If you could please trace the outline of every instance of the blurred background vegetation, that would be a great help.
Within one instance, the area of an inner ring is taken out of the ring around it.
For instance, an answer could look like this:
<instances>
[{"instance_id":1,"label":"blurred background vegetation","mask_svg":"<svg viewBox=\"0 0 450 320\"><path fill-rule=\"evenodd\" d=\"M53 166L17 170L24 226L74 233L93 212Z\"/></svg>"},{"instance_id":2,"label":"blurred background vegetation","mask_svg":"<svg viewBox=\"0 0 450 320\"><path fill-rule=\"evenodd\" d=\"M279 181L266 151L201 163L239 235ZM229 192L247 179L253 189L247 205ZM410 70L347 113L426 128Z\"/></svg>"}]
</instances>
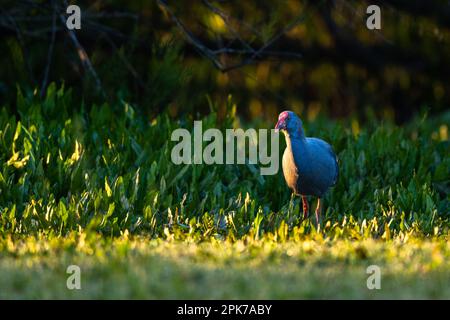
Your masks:
<instances>
[{"instance_id":1,"label":"blurred background vegetation","mask_svg":"<svg viewBox=\"0 0 450 320\"><path fill-rule=\"evenodd\" d=\"M450 5L448 1L410 1L400 0L378 1L222 1L118 1L114 0L78 1L14 1L4 1L0 9L0 50L2 54L0 73L0 97L3 104L15 106L17 85L44 95L49 84L54 81L74 89L76 98L88 105L96 101L127 101L138 106L142 112L152 117L167 109L170 116L208 114L207 95L224 107L229 93L237 104L239 116L245 119L264 118L272 121L280 110L290 108L310 120L321 114L335 118L353 118L363 121L378 118L403 123L419 113L441 114L450 104ZM81 30L69 31L65 28L66 6L77 3L82 12ZM381 6L382 30L366 29L366 9L371 3Z\"/></svg>"}]
</instances>

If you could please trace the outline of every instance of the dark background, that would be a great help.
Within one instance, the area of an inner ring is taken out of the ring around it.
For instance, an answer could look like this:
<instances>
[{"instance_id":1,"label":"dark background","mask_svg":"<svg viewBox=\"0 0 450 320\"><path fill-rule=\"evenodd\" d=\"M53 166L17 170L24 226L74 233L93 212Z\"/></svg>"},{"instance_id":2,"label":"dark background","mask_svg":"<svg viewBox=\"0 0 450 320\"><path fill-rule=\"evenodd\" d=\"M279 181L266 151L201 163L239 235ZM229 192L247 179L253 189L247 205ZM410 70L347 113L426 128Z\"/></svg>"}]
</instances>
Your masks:
<instances>
[{"instance_id":1,"label":"dark background","mask_svg":"<svg viewBox=\"0 0 450 320\"><path fill-rule=\"evenodd\" d=\"M125 100L134 104L145 114L153 116L166 110L174 117L184 114L195 116L209 112L207 95L221 107L231 94L238 107L238 114L247 119L261 117L272 120L280 110L289 108L310 119L323 115L335 118L355 117L363 121L375 117L402 123L421 113L438 114L448 109L450 102L450 5L449 1L238 1L68 1L3 1L0 10L0 50L1 54L0 83L1 103L14 105L17 82L28 89L28 94L44 95L46 87L53 81L73 88L75 94L83 103ZM64 26L65 9L71 3L79 5L82 12L81 30L70 33ZM378 31L366 29L366 7L375 3L381 7L382 29Z\"/></svg>"}]
</instances>

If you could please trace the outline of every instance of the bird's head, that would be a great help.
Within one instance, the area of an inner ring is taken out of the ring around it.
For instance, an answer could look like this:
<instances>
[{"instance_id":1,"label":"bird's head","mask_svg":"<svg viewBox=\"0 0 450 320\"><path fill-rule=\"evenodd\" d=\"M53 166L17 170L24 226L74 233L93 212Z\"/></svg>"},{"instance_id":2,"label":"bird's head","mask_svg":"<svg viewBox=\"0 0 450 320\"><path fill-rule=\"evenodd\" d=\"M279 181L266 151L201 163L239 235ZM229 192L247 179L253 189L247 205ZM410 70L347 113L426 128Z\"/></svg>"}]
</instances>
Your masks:
<instances>
[{"instance_id":1,"label":"bird's head","mask_svg":"<svg viewBox=\"0 0 450 320\"><path fill-rule=\"evenodd\" d=\"M281 112L278 118L275 128L276 131L281 131L286 134L291 135L289 136L303 135L302 121L301 120L294 112L290 111L285 111Z\"/></svg>"}]
</instances>

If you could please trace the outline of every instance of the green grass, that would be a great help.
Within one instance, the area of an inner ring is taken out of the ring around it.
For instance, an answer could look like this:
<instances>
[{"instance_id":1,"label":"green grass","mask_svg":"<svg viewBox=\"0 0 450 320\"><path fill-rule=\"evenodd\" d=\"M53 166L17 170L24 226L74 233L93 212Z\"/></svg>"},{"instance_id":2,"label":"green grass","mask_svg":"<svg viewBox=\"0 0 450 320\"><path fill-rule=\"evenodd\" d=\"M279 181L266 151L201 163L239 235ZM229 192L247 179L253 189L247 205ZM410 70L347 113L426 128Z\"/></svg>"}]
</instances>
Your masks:
<instances>
[{"instance_id":1,"label":"green grass","mask_svg":"<svg viewBox=\"0 0 450 320\"><path fill-rule=\"evenodd\" d=\"M249 165L198 165L176 166L170 160L170 133L178 127L192 128L194 118L172 119L165 113L154 119L145 119L130 105L124 102L87 108L78 106L72 101L71 92L51 85L43 101L32 93L19 91L17 101L18 117L12 116L8 105L0 109L0 298L409 298L450 298L449 198L450 163L448 133L450 113L434 118L420 118L403 127L372 120L360 130L355 120L334 122L320 118L305 122L307 134L319 136L331 142L340 159L340 177L338 183L325 198L325 211L321 229L317 231L313 221L301 219L299 199L292 199L281 174L260 177L258 167ZM203 119L203 128L213 127L228 128L239 125L234 104L228 102L226 115L219 117L215 111L219 108L211 103L211 114ZM66 267L71 264L80 265L82 272L82 291L71 291L66 288ZM382 290L368 290L366 268L372 264L380 265L382 272ZM272 127L273 123L258 123L257 128Z\"/></svg>"},{"instance_id":2,"label":"green grass","mask_svg":"<svg viewBox=\"0 0 450 320\"><path fill-rule=\"evenodd\" d=\"M450 298L450 245L443 241L432 240L428 241L417 240L384 242L372 240L353 241L345 240L326 240L318 236L311 240L280 243L271 241L237 241L233 243L214 240L200 243L190 243L150 239L146 237L117 237L113 241L103 239L99 236L89 238L83 234L63 239L27 238L16 241L9 239L2 243L0 283L4 289L0 292L0 298L103 298L120 299L127 298L241 299L366 298ZM67 267L73 263L81 267L81 290L70 290L66 289ZM380 266L382 274L381 290L368 290L366 268L374 264Z\"/></svg>"}]
</instances>

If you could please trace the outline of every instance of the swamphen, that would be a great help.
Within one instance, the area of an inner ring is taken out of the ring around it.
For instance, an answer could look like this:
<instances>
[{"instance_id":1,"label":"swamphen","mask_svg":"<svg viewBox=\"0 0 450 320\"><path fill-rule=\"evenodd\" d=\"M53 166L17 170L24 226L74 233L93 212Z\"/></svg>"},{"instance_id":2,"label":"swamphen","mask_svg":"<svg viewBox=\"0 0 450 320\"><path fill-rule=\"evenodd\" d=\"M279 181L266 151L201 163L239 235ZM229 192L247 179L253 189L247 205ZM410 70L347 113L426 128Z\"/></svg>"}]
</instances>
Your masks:
<instances>
[{"instance_id":1,"label":"swamphen","mask_svg":"<svg viewBox=\"0 0 450 320\"><path fill-rule=\"evenodd\" d=\"M331 146L326 142L320 139L312 137L305 137L301 119L293 111L283 111L279 116L275 129L280 130L284 133L287 147L284 152L282 162L282 166L285 179L288 186L293 191L295 195L301 195L303 206L303 214L304 218L308 218L308 202L306 196L314 196L318 197L317 207L315 212L317 225L319 227L319 220L322 208L321 199L328 189L336 183L339 171L337 158Z\"/></svg>"}]
</instances>

